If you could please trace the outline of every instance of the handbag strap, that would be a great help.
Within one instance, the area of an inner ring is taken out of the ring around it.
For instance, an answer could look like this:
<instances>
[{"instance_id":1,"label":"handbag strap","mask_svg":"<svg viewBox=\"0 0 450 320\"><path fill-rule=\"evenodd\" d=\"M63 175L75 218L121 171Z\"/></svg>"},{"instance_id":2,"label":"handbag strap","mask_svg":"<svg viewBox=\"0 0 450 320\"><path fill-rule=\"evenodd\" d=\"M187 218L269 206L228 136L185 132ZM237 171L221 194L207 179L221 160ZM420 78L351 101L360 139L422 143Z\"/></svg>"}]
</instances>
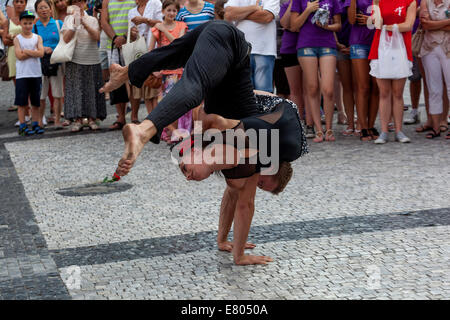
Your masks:
<instances>
[{"instance_id":1,"label":"handbag strap","mask_svg":"<svg viewBox=\"0 0 450 320\"><path fill-rule=\"evenodd\" d=\"M56 25L58 30L58 34L62 33L61 32L59 24L59 21L57 20L55 20Z\"/></svg>"},{"instance_id":2,"label":"handbag strap","mask_svg":"<svg viewBox=\"0 0 450 320\"><path fill-rule=\"evenodd\" d=\"M117 48L116 46L117 51L118 49L118 55L119 63L122 67L124 64L121 57L121 52L120 48ZM112 58L114 47L115 49L114 43L113 41L111 44L111 56Z\"/></svg>"},{"instance_id":3,"label":"handbag strap","mask_svg":"<svg viewBox=\"0 0 450 320\"><path fill-rule=\"evenodd\" d=\"M130 42L131 25L130 21L129 20L128 24L128 28L127 35L126 43L129 44Z\"/></svg>"}]
</instances>

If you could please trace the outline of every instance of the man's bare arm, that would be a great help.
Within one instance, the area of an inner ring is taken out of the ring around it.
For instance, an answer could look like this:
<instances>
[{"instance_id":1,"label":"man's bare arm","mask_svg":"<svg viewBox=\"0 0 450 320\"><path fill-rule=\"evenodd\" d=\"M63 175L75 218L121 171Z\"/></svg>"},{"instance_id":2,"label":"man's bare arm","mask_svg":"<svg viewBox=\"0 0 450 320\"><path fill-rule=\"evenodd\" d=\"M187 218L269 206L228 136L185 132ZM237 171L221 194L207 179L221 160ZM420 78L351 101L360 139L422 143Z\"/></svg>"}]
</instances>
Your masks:
<instances>
[{"instance_id":1,"label":"man's bare arm","mask_svg":"<svg viewBox=\"0 0 450 320\"><path fill-rule=\"evenodd\" d=\"M115 35L115 33L112 27L109 23L109 17L108 8L109 0L103 0L103 5L101 17L101 25L102 29L108 36L111 40Z\"/></svg>"},{"instance_id":2,"label":"man's bare arm","mask_svg":"<svg viewBox=\"0 0 450 320\"><path fill-rule=\"evenodd\" d=\"M230 6L226 8L225 9L224 19L228 21L240 21L245 19L251 14L257 11L261 11L262 10L260 6L254 5L250 5L252 6L248 6L240 7Z\"/></svg>"},{"instance_id":3,"label":"man's bare arm","mask_svg":"<svg viewBox=\"0 0 450 320\"><path fill-rule=\"evenodd\" d=\"M246 20L250 20L254 22L265 24L267 24L271 22L274 18L274 17L273 13L267 10L260 10L254 12L248 16L247 16Z\"/></svg>"}]
</instances>

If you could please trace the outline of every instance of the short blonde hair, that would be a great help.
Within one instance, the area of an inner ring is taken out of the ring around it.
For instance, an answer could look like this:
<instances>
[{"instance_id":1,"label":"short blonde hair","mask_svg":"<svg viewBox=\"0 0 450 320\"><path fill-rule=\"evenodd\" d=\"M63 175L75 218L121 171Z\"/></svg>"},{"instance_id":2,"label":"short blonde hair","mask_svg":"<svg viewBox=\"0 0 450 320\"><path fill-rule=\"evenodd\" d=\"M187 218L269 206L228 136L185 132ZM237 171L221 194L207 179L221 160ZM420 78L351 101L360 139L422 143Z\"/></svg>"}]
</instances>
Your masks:
<instances>
[{"instance_id":1,"label":"short blonde hair","mask_svg":"<svg viewBox=\"0 0 450 320\"><path fill-rule=\"evenodd\" d=\"M280 165L278 172L275 175L274 179L278 182L278 186L272 191L271 192L272 194L277 195L283 191L289 182L292 177L293 173L292 165L288 162L281 162Z\"/></svg>"}]
</instances>

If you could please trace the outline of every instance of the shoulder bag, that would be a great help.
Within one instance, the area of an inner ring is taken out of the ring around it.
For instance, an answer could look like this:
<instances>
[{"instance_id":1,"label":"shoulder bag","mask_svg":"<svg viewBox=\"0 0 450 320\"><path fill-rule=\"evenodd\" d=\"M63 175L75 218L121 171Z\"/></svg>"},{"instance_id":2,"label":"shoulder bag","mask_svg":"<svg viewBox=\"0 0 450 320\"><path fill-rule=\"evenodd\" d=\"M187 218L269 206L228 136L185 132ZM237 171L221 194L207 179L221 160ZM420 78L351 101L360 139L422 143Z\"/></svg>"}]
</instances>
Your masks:
<instances>
[{"instance_id":1,"label":"shoulder bag","mask_svg":"<svg viewBox=\"0 0 450 320\"><path fill-rule=\"evenodd\" d=\"M60 38L59 42L57 46L51 54L50 63L59 63L70 62L72 59L74 50L76 43L76 31L72 39L67 43L64 41L63 34L64 33L60 32Z\"/></svg>"},{"instance_id":2,"label":"shoulder bag","mask_svg":"<svg viewBox=\"0 0 450 320\"><path fill-rule=\"evenodd\" d=\"M127 40L126 44L122 45L122 52L125 64L125 66L128 66L129 64L148 52L148 48L146 44L145 38L141 36L138 33L137 37L137 41L130 42L131 25L129 22L128 29Z\"/></svg>"}]
</instances>

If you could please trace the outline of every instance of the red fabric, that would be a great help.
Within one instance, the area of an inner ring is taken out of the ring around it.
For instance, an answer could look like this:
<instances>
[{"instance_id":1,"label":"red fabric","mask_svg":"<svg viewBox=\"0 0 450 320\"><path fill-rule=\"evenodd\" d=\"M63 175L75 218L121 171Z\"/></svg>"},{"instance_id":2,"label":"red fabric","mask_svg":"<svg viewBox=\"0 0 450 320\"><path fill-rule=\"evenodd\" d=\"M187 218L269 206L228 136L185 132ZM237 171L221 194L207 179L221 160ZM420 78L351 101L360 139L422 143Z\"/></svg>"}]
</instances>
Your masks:
<instances>
[{"instance_id":1,"label":"red fabric","mask_svg":"<svg viewBox=\"0 0 450 320\"><path fill-rule=\"evenodd\" d=\"M414 0L380 0L379 3L382 19L383 17L383 25L388 25L399 24L405 22L406 18L407 10L410 5ZM368 59L378 59L378 48L381 34L381 30L377 29L375 33L371 48ZM409 31L402 33L407 53L408 59L413 62L411 46L412 33ZM393 33L389 32L389 36Z\"/></svg>"}]
</instances>

